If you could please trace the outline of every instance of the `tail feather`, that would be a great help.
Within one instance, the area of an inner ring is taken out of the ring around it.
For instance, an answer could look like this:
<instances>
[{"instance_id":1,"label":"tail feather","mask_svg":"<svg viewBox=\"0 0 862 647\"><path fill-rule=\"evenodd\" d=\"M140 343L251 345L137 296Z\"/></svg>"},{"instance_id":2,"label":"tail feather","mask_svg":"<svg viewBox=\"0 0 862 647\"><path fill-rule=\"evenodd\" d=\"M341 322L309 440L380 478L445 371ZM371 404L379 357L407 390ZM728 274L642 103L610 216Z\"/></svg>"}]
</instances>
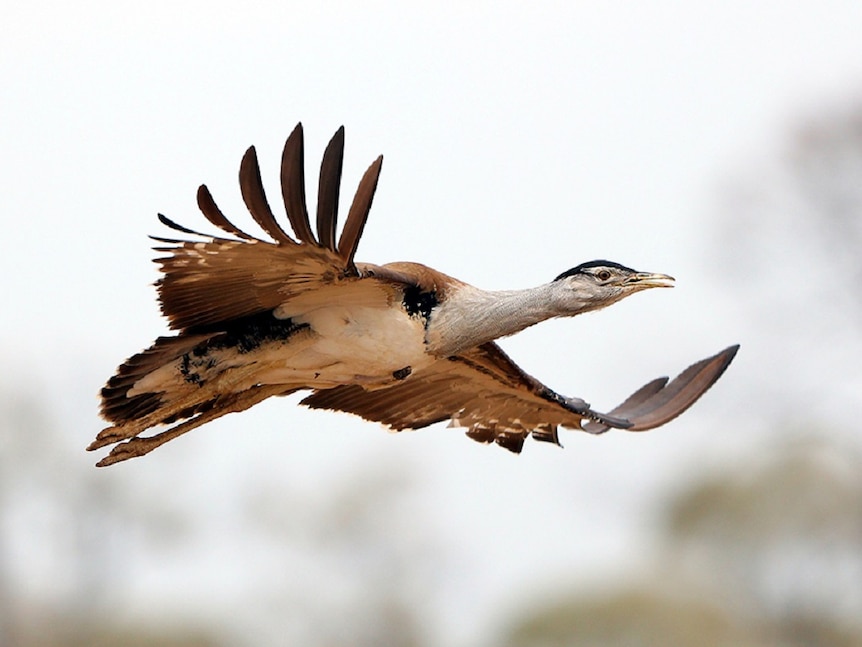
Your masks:
<instances>
[{"instance_id":1,"label":"tail feather","mask_svg":"<svg viewBox=\"0 0 862 647\"><path fill-rule=\"evenodd\" d=\"M185 383L178 367L175 376L171 370L166 373L175 379L163 389L127 396L143 378L151 377L155 371L171 365L180 357L189 353L192 347L174 343L174 338L168 338L169 344L178 349L186 349L170 359L162 364L154 363L148 370L142 370L140 377L124 390L118 389L111 396L117 403L113 409L122 412L123 416L116 416L114 420L108 419L114 424L102 430L87 449L92 450L127 439L132 438L152 427L207 413L219 405L220 400L232 395L233 387L239 384L257 370L255 364L232 368L229 373L206 383ZM151 410L138 416L131 415L135 411L149 406ZM123 407L122 398L139 404Z\"/></svg>"},{"instance_id":2,"label":"tail feather","mask_svg":"<svg viewBox=\"0 0 862 647\"><path fill-rule=\"evenodd\" d=\"M103 466L146 454L162 444L209 421L231 412L241 411L273 395L284 395L297 389L282 385L254 385L254 376L258 368L254 361L244 366L232 366L226 371L206 374L206 379L200 379L189 370L190 364L206 358L207 343L222 333L214 333L158 338L151 347L124 362L102 390L102 416L112 424L101 431L87 449L94 450L116 443L110 454L97 464ZM172 428L148 437L138 437L154 426L176 423Z\"/></svg>"},{"instance_id":3,"label":"tail feather","mask_svg":"<svg viewBox=\"0 0 862 647\"><path fill-rule=\"evenodd\" d=\"M101 415L111 424L100 432L87 449L92 450L118 443L104 465L145 453L176 436L227 413L242 410L272 395L285 394L297 389L287 384L260 384L260 368L266 365L270 347L279 348L297 332L307 330L309 326L275 318L269 311L243 319L226 323L218 329L158 338L151 347L126 360L102 390ZM170 429L145 438L135 438L154 427L178 423Z\"/></svg>"},{"instance_id":4,"label":"tail feather","mask_svg":"<svg viewBox=\"0 0 862 647\"><path fill-rule=\"evenodd\" d=\"M214 336L214 334L203 334L199 335L183 335L172 337L160 337L147 349L131 357L120 366L101 391L102 400L101 414L107 421L118 425L147 416L157 411L162 403L162 394L157 392L145 392L129 396L129 393L139 381L156 370L176 360L196 347Z\"/></svg>"}]
</instances>

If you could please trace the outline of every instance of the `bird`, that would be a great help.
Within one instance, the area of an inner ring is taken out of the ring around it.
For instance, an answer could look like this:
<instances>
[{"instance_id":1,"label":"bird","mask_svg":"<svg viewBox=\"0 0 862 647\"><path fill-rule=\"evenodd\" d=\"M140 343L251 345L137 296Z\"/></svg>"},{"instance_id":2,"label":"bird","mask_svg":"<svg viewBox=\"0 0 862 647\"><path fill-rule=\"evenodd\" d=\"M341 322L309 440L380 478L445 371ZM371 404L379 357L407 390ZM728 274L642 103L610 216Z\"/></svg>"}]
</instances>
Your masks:
<instances>
[{"instance_id":1,"label":"bird","mask_svg":"<svg viewBox=\"0 0 862 647\"><path fill-rule=\"evenodd\" d=\"M442 421L465 429L469 438L520 453L527 437L560 446L560 427L598 434L614 429L641 431L661 426L684 412L717 381L736 355L738 344L689 366L672 381L663 376L648 383L607 414L595 410L583 399L561 395L521 369L494 341L551 318L569 317L600 309L647 289L673 287L670 275L638 271L612 261L596 260L579 264L536 288L500 291L484 290L416 262L365 263L354 260L377 187L384 157L378 156L361 178L339 236L337 222L345 137L343 125L336 132L323 152L319 175L315 229L311 225L305 198L304 133L300 122L286 140L281 161L281 190L290 233L278 223L264 191L256 150L252 145L242 158L239 173L240 192L251 216L270 240L246 233L225 216L204 184L197 191L197 204L205 219L221 233L205 234L158 214L159 221L173 232L170 237L152 235L161 276L156 284L161 310L174 334L159 336L150 347L124 361L102 389L100 414L110 425L97 434L88 451L114 445L96 465L105 466L144 455L174 438L229 413L243 411L270 397L310 390L300 403L310 408L347 412L396 430L419 429Z\"/></svg>"}]
</instances>

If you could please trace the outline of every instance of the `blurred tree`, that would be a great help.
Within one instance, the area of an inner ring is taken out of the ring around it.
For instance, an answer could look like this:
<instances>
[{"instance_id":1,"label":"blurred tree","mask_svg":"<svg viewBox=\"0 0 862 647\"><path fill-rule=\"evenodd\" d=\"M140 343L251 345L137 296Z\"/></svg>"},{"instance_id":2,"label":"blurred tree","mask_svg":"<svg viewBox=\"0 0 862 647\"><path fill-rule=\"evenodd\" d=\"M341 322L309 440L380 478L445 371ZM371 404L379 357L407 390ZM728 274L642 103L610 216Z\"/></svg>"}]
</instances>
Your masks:
<instances>
[{"instance_id":1,"label":"blurred tree","mask_svg":"<svg viewBox=\"0 0 862 647\"><path fill-rule=\"evenodd\" d=\"M862 290L858 289L862 273L862 97L858 94L850 101L820 109L797 121L786 133L780 153L742 166L726 181L716 209L714 235L710 237L718 282L725 288L726 301L715 306L733 318L743 342L747 364L748 385L738 380L737 408L748 412L743 423L752 421L771 433L802 414L809 420L845 420L856 411L862 383Z\"/></svg>"},{"instance_id":2,"label":"blurred tree","mask_svg":"<svg viewBox=\"0 0 862 647\"><path fill-rule=\"evenodd\" d=\"M862 291L853 287L862 277L862 160L862 102L856 102L841 109L833 110L810 119L799 128L787 155L787 170L800 196L800 205L807 216L816 223L817 237L810 241L820 245L823 253L852 280L841 282L848 295L858 306L862 306Z\"/></svg>"},{"instance_id":3,"label":"blurred tree","mask_svg":"<svg viewBox=\"0 0 862 647\"><path fill-rule=\"evenodd\" d=\"M53 615L49 609L33 609L35 617L31 618L31 622L21 626L22 630L9 645L17 647L202 647L221 647L223 643L218 642L205 630L198 630L181 627L160 627L149 625L136 625L132 623L117 623L103 618Z\"/></svg>"},{"instance_id":4,"label":"blurred tree","mask_svg":"<svg viewBox=\"0 0 862 647\"><path fill-rule=\"evenodd\" d=\"M567 645L730 645L862 647L862 475L857 428L837 424L811 441L788 442L787 419L853 420L859 405L862 292L862 100L809 117L793 131L781 156L753 169L748 167L728 182L715 218L718 236L712 239L722 282L729 290L728 312L737 311L740 326L751 326L746 348L748 384L735 405L757 437L775 439L764 451L684 490L669 506L664 521L666 535L650 581L596 599L582 595L516 620L503 644L512 647Z\"/></svg>"},{"instance_id":5,"label":"blurred tree","mask_svg":"<svg viewBox=\"0 0 862 647\"><path fill-rule=\"evenodd\" d=\"M751 647L761 644L743 628L736 625L733 617L694 596L668 595L660 591L660 586L648 585L598 597L578 596L566 601L553 604L522 619L513 629L504 643L504 647L654 647Z\"/></svg>"},{"instance_id":6,"label":"blurred tree","mask_svg":"<svg viewBox=\"0 0 862 647\"><path fill-rule=\"evenodd\" d=\"M763 307L774 314L776 305L798 308L807 306L810 315L819 312L828 317L840 316L850 303L862 313L862 290L858 290L858 281L862 276L862 165L862 100L821 112L801 121L788 139L781 156L754 169L746 168L741 176L731 177L725 187L716 217L719 233L716 246L722 272L734 272L739 281L734 283L734 290L755 290Z\"/></svg>"},{"instance_id":7,"label":"blurred tree","mask_svg":"<svg viewBox=\"0 0 862 647\"><path fill-rule=\"evenodd\" d=\"M301 556L303 571L318 574L304 580L303 594L299 595L297 583L290 576L278 581L282 585L266 594L258 593L261 606L280 609L282 622L288 625L292 643L315 647L418 647L427 643L428 627L423 625L419 611L424 608L435 581L434 573L443 564L428 557L439 553L426 536L427 526L409 503L412 480L403 469L376 463L371 471L346 474L344 480L327 491L324 498L287 491L283 486L258 481L245 506L248 521L276 545L293 549L274 556L275 570L281 569L287 575L299 567L291 560Z\"/></svg>"},{"instance_id":8,"label":"blurred tree","mask_svg":"<svg viewBox=\"0 0 862 647\"><path fill-rule=\"evenodd\" d=\"M737 476L720 476L683 493L671 506L667 517L670 537L667 558L691 580L706 583L712 594L730 612L758 623L767 618L783 644L822 645L862 644L862 474L858 469L862 459L853 449L837 447L822 441L801 442L779 452L741 478ZM846 634L850 643L837 639Z\"/></svg>"},{"instance_id":9,"label":"blurred tree","mask_svg":"<svg viewBox=\"0 0 862 647\"><path fill-rule=\"evenodd\" d=\"M59 432L36 394L46 392L20 382L14 386L0 382L0 647L73 647L79 645L162 645L180 647L209 647L217 644L206 632L187 629L181 621L174 627L162 627L158 621L145 627L114 620L106 609L124 575L123 560L128 560L140 543L140 527L163 527L162 518L171 516L171 506L164 502L148 506L129 502L129 494L111 478L97 475L79 447L70 447L73 441ZM8 374L20 376L14 369Z\"/></svg>"},{"instance_id":10,"label":"blurred tree","mask_svg":"<svg viewBox=\"0 0 862 647\"><path fill-rule=\"evenodd\" d=\"M859 647L862 643L862 474L858 469L862 459L856 452L821 441L801 442L779 450L763 463L753 459L749 464L694 485L670 502L665 517L666 539L660 558L653 566L653 577L639 585L598 597L581 594L563 602L556 602L515 621L502 644L507 647L606 646L790 646Z\"/></svg>"},{"instance_id":11,"label":"blurred tree","mask_svg":"<svg viewBox=\"0 0 862 647\"><path fill-rule=\"evenodd\" d=\"M289 479L263 478L252 468L226 487L237 499L201 506L201 497L225 497L220 483L189 493L194 474L188 463L164 461L155 480L152 471L114 471L94 470L91 457L49 418L41 394L48 391L22 381L14 386L0 382L0 647L103 645L168 645L201 647L219 644L275 645L415 647L425 644L429 629L421 614L441 560L428 559L435 547L421 513L410 503L411 477L403 469L376 464L371 472L345 473L339 484L309 492ZM196 577L222 587L230 617L220 612L218 594L191 595L185 605L178 590L194 592ZM181 602L165 613L166 603L148 602L139 591L157 591L167 585L166 595ZM243 482L249 487L249 497L241 496Z\"/></svg>"}]
</instances>

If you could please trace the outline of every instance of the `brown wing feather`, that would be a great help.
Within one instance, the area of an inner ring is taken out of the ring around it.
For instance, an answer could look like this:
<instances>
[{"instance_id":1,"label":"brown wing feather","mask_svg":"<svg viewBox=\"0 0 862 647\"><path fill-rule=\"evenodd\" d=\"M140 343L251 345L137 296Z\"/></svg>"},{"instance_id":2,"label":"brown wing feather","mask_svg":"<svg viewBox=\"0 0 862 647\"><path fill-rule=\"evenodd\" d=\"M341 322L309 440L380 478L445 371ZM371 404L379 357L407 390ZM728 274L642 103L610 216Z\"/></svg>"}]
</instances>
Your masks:
<instances>
[{"instance_id":1,"label":"brown wing feather","mask_svg":"<svg viewBox=\"0 0 862 647\"><path fill-rule=\"evenodd\" d=\"M682 413L714 383L733 358L735 347L693 365L667 386L667 378L656 379L640 389L609 414L597 413L581 400L559 395L522 370L494 343L487 343L458 356L442 360L392 387L371 391L352 385L316 391L301 402L309 407L346 411L384 424L396 430L415 429L448 419L456 426L466 427L468 436L481 442L494 442L517 453L530 433L538 440L558 443L557 427L566 427L601 433L611 428L643 430L661 425Z\"/></svg>"},{"instance_id":2,"label":"brown wing feather","mask_svg":"<svg viewBox=\"0 0 862 647\"><path fill-rule=\"evenodd\" d=\"M218 207L213 198L206 185L201 185L198 190L197 195L197 203L201 211L208 221L225 231L242 239L249 240L257 240L257 239L241 230L231 223L221 211Z\"/></svg>"},{"instance_id":3,"label":"brown wing feather","mask_svg":"<svg viewBox=\"0 0 862 647\"><path fill-rule=\"evenodd\" d=\"M211 236L186 227L175 222L163 214L158 212L157 217L160 222L169 228L181 233L204 237L213 237ZM180 242L178 240L154 236L149 236L154 240L165 242Z\"/></svg>"},{"instance_id":4,"label":"brown wing feather","mask_svg":"<svg viewBox=\"0 0 862 647\"><path fill-rule=\"evenodd\" d=\"M640 389L628 399L609 413L612 415L622 417L632 421L631 431L644 431L663 425L681 414L699 399L722 375L737 353L740 345L734 345L712 356L691 365L668 384L666 378L660 378L649 383ZM590 423L585 426L585 430L591 433L601 433L607 430L608 426L597 423Z\"/></svg>"},{"instance_id":5,"label":"brown wing feather","mask_svg":"<svg viewBox=\"0 0 862 647\"><path fill-rule=\"evenodd\" d=\"M246 152L242 159L239 174L239 178L242 196L254 220L275 240L284 245L296 245L295 241L288 236L276 221L265 195L255 148L251 146Z\"/></svg>"},{"instance_id":6,"label":"brown wing feather","mask_svg":"<svg viewBox=\"0 0 862 647\"><path fill-rule=\"evenodd\" d=\"M382 165L383 158L381 154L366 171L359 185L344 225L338 245L338 254L345 259L348 265L352 265L355 253L368 216L376 189Z\"/></svg>"},{"instance_id":7,"label":"brown wing feather","mask_svg":"<svg viewBox=\"0 0 862 647\"><path fill-rule=\"evenodd\" d=\"M321 245L333 251L336 250L335 240L340 183L342 171L344 144L344 127L342 126L336 132L325 149L320 170L318 196L317 223L318 236Z\"/></svg>"},{"instance_id":8,"label":"brown wing feather","mask_svg":"<svg viewBox=\"0 0 862 647\"><path fill-rule=\"evenodd\" d=\"M156 260L165 276L157 283L162 310L175 330L207 330L223 321L247 316L282 305L298 295L360 275L353 263L353 256L371 204L380 168L380 157L368 170L360 183L340 244L344 254L338 254L334 241L345 129L339 128L327 148L321 167L321 186L318 222L320 244L316 243L309 224L305 201L303 163L303 131L300 123L287 140L282 158L282 192L289 219L301 244L293 240L276 221L265 196L254 146L249 148L242 160L239 177L243 198L256 222L275 240L275 244L251 236L231 223L217 206L205 185L198 189L198 203L207 221L242 240L206 236L163 218L164 223L176 230L209 238L203 242L156 238L170 245L155 249L168 254Z\"/></svg>"},{"instance_id":9,"label":"brown wing feather","mask_svg":"<svg viewBox=\"0 0 862 647\"><path fill-rule=\"evenodd\" d=\"M359 386L351 385L316 391L301 402L312 408L343 410L382 423L396 430L415 429L449 419L456 425L466 427L470 436L485 442L494 441L510 449L520 448L518 442L534 431L539 431L542 440L556 440L556 426L580 428L582 418L595 415L584 402L561 397L524 372L494 343L487 343L458 356L440 360L402 382L388 388L368 391Z\"/></svg>"},{"instance_id":10,"label":"brown wing feather","mask_svg":"<svg viewBox=\"0 0 862 647\"><path fill-rule=\"evenodd\" d=\"M156 247L156 251L170 252L168 256L155 259L165 274L157 283L162 311L174 329L200 328L275 308L296 295L336 281L344 272L343 261L335 254L323 248L301 245L287 247L264 242L249 243L237 241L216 240L202 243L182 242L174 247Z\"/></svg>"},{"instance_id":11,"label":"brown wing feather","mask_svg":"<svg viewBox=\"0 0 862 647\"><path fill-rule=\"evenodd\" d=\"M314 245L316 241L310 226L306 203L304 169L304 141L302 124L298 123L286 141L282 156L281 175L282 194L287 216L296 235L299 240Z\"/></svg>"}]
</instances>

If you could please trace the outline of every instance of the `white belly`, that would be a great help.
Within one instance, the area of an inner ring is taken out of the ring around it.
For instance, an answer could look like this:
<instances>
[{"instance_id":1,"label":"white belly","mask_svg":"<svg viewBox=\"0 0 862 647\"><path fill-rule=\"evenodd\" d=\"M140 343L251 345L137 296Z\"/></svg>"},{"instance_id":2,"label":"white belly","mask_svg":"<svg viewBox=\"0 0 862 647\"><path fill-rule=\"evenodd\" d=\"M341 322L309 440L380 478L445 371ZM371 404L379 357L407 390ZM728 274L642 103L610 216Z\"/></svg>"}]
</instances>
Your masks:
<instances>
[{"instance_id":1,"label":"white belly","mask_svg":"<svg viewBox=\"0 0 862 647\"><path fill-rule=\"evenodd\" d=\"M293 344L289 342L280 348L260 351L267 356L261 363L267 367L258 375L259 383L278 384L302 383L322 388L348 383L360 383L368 386L390 383L398 379L394 374L399 372L401 377L433 363L434 358L426 353L424 322L421 318L411 317L401 308L350 307L330 306L292 317L294 322L309 324L312 333L304 341Z\"/></svg>"}]
</instances>

